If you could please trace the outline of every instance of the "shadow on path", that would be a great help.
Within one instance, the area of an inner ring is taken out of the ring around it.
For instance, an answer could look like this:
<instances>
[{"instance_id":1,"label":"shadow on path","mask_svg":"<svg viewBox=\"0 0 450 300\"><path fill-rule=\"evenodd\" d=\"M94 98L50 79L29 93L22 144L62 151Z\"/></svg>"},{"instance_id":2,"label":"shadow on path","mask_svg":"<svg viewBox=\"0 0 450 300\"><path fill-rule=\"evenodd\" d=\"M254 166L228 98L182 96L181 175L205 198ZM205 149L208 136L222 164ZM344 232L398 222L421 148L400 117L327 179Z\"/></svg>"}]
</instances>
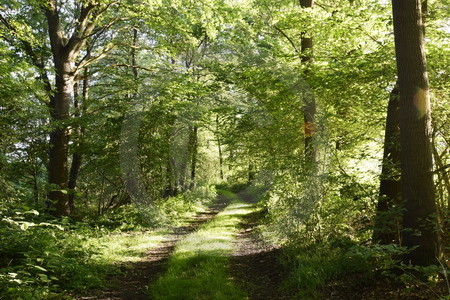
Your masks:
<instances>
[{"instance_id":1,"label":"shadow on path","mask_svg":"<svg viewBox=\"0 0 450 300\"><path fill-rule=\"evenodd\" d=\"M232 260L232 269L233 277L240 286L247 291L249 298L254 300L271 299L293 299L293 295L287 291L280 290L284 280L287 276L287 273L279 261L279 257L281 254L281 249L265 243L256 236L255 231L259 221L263 218L263 212L257 211L244 217L238 237L237 249L233 255ZM243 200L250 203L255 203L254 199L244 193L238 193L239 197Z\"/></svg>"}]
</instances>

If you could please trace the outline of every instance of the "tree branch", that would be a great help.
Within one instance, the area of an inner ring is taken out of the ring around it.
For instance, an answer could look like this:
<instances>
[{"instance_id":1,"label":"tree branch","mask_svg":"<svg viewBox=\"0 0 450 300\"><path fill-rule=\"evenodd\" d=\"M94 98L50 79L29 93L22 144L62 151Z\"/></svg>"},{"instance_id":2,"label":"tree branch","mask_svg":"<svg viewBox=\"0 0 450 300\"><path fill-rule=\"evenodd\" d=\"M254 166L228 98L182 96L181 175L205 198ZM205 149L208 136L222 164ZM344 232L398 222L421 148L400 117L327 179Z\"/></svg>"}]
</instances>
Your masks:
<instances>
[{"instance_id":1,"label":"tree branch","mask_svg":"<svg viewBox=\"0 0 450 300\"><path fill-rule=\"evenodd\" d=\"M80 70L96 61L106 56L107 53L113 49L113 47L107 47L109 48L104 48L102 52L99 55L95 56L87 55L83 57L80 61L79 65L76 68L75 73L76 73Z\"/></svg>"},{"instance_id":2,"label":"tree branch","mask_svg":"<svg viewBox=\"0 0 450 300\"><path fill-rule=\"evenodd\" d=\"M61 29L59 14L57 7L56 0L48 0L47 4L42 4L48 24L48 29L50 41L51 48L54 58L59 58L62 48L65 44L65 38Z\"/></svg>"},{"instance_id":3,"label":"tree branch","mask_svg":"<svg viewBox=\"0 0 450 300\"><path fill-rule=\"evenodd\" d=\"M150 72L156 72L154 71L156 70L145 67L136 65L126 64L112 64L114 65L109 65L109 67L127 67L140 69Z\"/></svg>"},{"instance_id":4,"label":"tree branch","mask_svg":"<svg viewBox=\"0 0 450 300\"><path fill-rule=\"evenodd\" d=\"M274 28L284 36L292 46L300 58L302 57L301 53L298 49L293 41L285 32L275 25L272 25L273 27Z\"/></svg>"},{"instance_id":5,"label":"tree branch","mask_svg":"<svg viewBox=\"0 0 450 300\"><path fill-rule=\"evenodd\" d=\"M90 36L99 32L102 32L108 28L114 23L115 19L111 22L104 26L98 31L93 32L96 26L96 22L100 15L102 14L113 5L114 5L118 2L114 1L109 3L102 8L100 8L100 4L94 4L90 3L86 6L82 5L80 15L78 19L78 25L75 30L75 31L69 40L66 49L68 55L73 56L77 54L85 44L86 39L90 37Z\"/></svg>"}]
</instances>

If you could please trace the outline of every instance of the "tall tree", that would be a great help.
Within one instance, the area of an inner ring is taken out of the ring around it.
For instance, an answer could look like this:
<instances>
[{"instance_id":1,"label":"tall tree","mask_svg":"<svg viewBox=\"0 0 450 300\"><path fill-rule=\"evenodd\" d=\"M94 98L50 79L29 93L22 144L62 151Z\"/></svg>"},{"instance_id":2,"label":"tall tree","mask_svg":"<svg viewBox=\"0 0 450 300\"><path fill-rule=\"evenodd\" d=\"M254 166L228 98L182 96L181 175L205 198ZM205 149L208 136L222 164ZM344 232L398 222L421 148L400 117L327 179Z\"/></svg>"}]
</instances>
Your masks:
<instances>
[{"instance_id":1,"label":"tall tree","mask_svg":"<svg viewBox=\"0 0 450 300\"><path fill-rule=\"evenodd\" d=\"M50 118L51 124L48 169L48 181L50 188L48 195L48 203L52 208L51 212L56 215L66 215L70 213L69 188L68 146L69 142L68 125L70 104L74 93L74 86L77 80L77 74L88 64L95 59L85 57L80 60L79 64L75 64L80 51L84 48L87 38L102 32L107 28L98 26L98 18L115 2L79 1L69 1L47 0L36 2L16 3L7 9L4 15L0 13L0 21L7 28L9 32L5 39L13 46L27 55L37 71L49 100ZM30 12L35 16L43 18L31 23L35 26L40 26L40 28L34 28L24 35L22 29L27 27L14 21L10 22L9 18L14 19L21 11L23 6L26 7L25 11ZM53 74L49 75L46 66L51 59ZM37 36L44 32L39 29L47 27L46 38ZM49 79L54 78L54 83ZM37 37L31 37L34 33Z\"/></svg>"},{"instance_id":2,"label":"tall tree","mask_svg":"<svg viewBox=\"0 0 450 300\"><path fill-rule=\"evenodd\" d=\"M67 192L68 184L68 139L67 126L64 121L69 119L69 109L74 90L75 76L78 71L74 63L79 53L84 46L88 37L89 37L95 28L97 19L106 8L96 2L85 2L77 3L74 16L78 16L75 27L72 34L68 37L63 28L62 18L64 9L63 5L56 0L49 0L42 4L42 8L45 14L47 20L49 37L53 63L55 71L55 80L54 93L50 95L50 101L51 119L53 126L50 136L50 148L49 153L48 180L49 184L53 186L48 195L49 200L55 209L54 214L59 215L66 215L70 213L69 197Z\"/></svg>"},{"instance_id":3,"label":"tall tree","mask_svg":"<svg viewBox=\"0 0 450 300\"><path fill-rule=\"evenodd\" d=\"M313 136L315 133L315 128L316 102L314 96L310 93L306 92L303 99L304 103L303 111L304 113L304 123L305 145L305 161L309 164L314 164L316 160L316 149L313 143ZM313 40L311 34L305 31L301 32L301 59L303 63L308 64L312 63ZM314 4L314 0L300 0L300 4L302 8L313 8ZM308 72L307 68L304 73L306 77Z\"/></svg>"},{"instance_id":4,"label":"tall tree","mask_svg":"<svg viewBox=\"0 0 450 300\"><path fill-rule=\"evenodd\" d=\"M410 1L392 0L395 42L400 98L400 140L402 154L401 161L402 183L402 198L405 210L403 221L403 230L402 235L403 245L414 248L405 257L406 262L419 265L428 265L436 263L440 250L436 213L437 213L434 192L434 185L432 171L433 167L431 141L432 134L431 121L431 113L428 78L426 68L426 59L424 47L424 32L422 18L421 0Z\"/></svg>"}]
</instances>

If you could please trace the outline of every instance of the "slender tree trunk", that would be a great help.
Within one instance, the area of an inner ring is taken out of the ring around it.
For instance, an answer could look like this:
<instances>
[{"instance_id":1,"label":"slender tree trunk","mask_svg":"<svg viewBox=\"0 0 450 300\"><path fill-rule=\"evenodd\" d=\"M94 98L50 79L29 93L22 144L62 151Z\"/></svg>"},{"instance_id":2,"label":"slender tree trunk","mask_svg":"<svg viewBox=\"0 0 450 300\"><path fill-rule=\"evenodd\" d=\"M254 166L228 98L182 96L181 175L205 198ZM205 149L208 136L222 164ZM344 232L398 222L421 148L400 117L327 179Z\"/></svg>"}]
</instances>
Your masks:
<instances>
[{"instance_id":1,"label":"slender tree trunk","mask_svg":"<svg viewBox=\"0 0 450 300\"><path fill-rule=\"evenodd\" d=\"M399 207L401 203L400 158L400 130L399 95L399 88L397 82L390 94L387 112L385 133L384 146L384 150L382 167L379 196L377 208L377 215L375 221L375 228L373 234L373 241L378 242L381 244L400 243L399 228L400 230L400 216L401 212ZM393 208L397 208L398 211L392 211Z\"/></svg>"},{"instance_id":2,"label":"slender tree trunk","mask_svg":"<svg viewBox=\"0 0 450 300\"><path fill-rule=\"evenodd\" d=\"M220 116L216 115L216 131L218 147L219 157L219 163L220 179L223 180L224 180L223 166L223 157L222 152L221 141L219 133L219 117Z\"/></svg>"},{"instance_id":3,"label":"slender tree trunk","mask_svg":"<svg viewBox=\"0 0 450 300\"><path fill-rule=\"evenodd\" d=\"M38 162L36 158L33 158L33 168L32 172L33 182L33 188L34 200L36 207L39 205L39 167Z\"/></svg>"},{"instance_id":4,"label":"slender tree trunk","mask_svg":"<svg viewBox=\"0 0 450 300\"><path fill-rule=\"evenodd\" d=\"M138 37L138 30L135 28L133 28L133 36L131 52L132 67L134 79L136 82L137 85L138 75L138 70L136 66L137 66L136 52Z\"/></svg>"},{"instance_id":5,"label":"slender tree trunk","mask_svg":"<svg viewBox=\"0 0 450 300\"><path fill-rule=\"evenodd\" d=\"M314 95L312 93L306 92L303 98L304 105L303 109L304 119L304 130L305 140L304 144L305 150L305 160L307 166L313 166L316 161L317 151L313 141L316 130L315 120L316 110L316 103ZM312 37L305 31L301 33L301 57L302 63L307 64L312 63L313 41ZM300 4L302 8L312 8L314 5L314 0L300 0ZM305 69L304 75L307 76L309 70Z\"/></svg>"},{"instance_id":6,"label":"slender tree trunk","mask_svg":"<svg viewBox=\"0 0 450 300\"><path fill-rule=\"evenodd\" d=\"M166 173L166 187L164 193L164 198L167 198L171 196L175 196L177 193L175 187L174 179L171 162L170 163L170 158L169 156L167 160Z\"/></svg>"},{"instance_id":7,"label":"slender tree trunk","mask_svg":"<svg viewBox=\"0 0 450 300\"><path fill-rule=\"evenodd\" d=\"M190 189L192 189L195 187L196 179L197 155L198 157L198 128L199 127L195 126L191 129L190 133L190 137L189 140L190 150L189 152L191 156L191 166L190 185Z\"/></svg>"},{"instance_id":8,"label":"slender tree trunk","mask_svg":"<svg viewBox=\"0 0 450 300\"><path fill-rule=\"evenodd\" d=\"M75 141L75 145L72 156L71 167L70 167L68 184L69 192L69 204L70 214L74 213L75 206L74 201L75 188L79 170L81 166L81 156L79 152L81 134L79 124L74 130L77 136L77 141ZM74 116L79 117L80 115L78 111L79 107L79 83L75 81L74 88L74 104L75 112Z\"/></svg>"},{"instance_id":9,"label":"slender tree trunk","mask_svg":"<svg viewBox=\"0 0 450 300\"><path fill-rule=\"evenodd\" d=\"M188 186L186 182L187 182L187 172L188 172L187 168L189 156L187 152L186 154L182 156L180 166L178 172L178 183L179 189L181 192L185 192L186 191Z\"/></svg>"},{"instance_id":10,"label":"slender tree trunk","mask_svg":"<svg viewBox=\"0 0 450 300\"><path fill-rule=\"evenodd\" d=\"M434 160L438 169L438 175L440 176L442 180L442 184L445 188L447 192L447 199L449 199L450 197L450 178L447 172L441 157L438 152L433 142L432 147ZM441 207L445 209L444 203L442 203ZM450 207L449 208L447 204L447 209L449 209ZM441 199L445 199L442 196ZM443 196L443 193L440 194Z\"/></svg>"},{"instance_id":11,"label":"slender tree trunk","mask_svg":"<svg viewBox=\"0 0 450 300\"><path fill-rule=\"evenodd\" d=\"M72 159L69 175L68 187L70 191L69 196L69 206L71 214L75 211L75 191L77 184L79 173L82 165L83 157L81 151L85 131L81 124L76 127L77 139L73 154ZM81 105L80 102L78 93L79 85L77 82L74 88L74 107L76 112L74 117L79 117L85 113L88 99L89 70L85 67L83 81L81 100L82 99Z\"/></svg>"},{"instance_id":12,"label":"slender tree trunk","mask_svg":"<svg viewBox=\"0 0 450 300\"><path fill-rule=\"evenodd\" d=\"M250 185L255 179L255 175L256 177L255 173L254 166L251 162L249 162L248 169L248 175L247 184Z\"/></svg>"},{"instance_id":13,"label":"slender tree trunk","mask_svg":"<svg viewBox=\"0 0 450 300\"><path fill-rule=\"evenodd\" d=\"M173 127L175 123L175 119L173 118L168 121L168 127L166 130L165 135L167 143L166 156L166 186L164 194L165 198L172 196L176 196L178 192L177 189L177 179L175 170L176 166L170 150L171 138L171 134Z\"/></svg>"},{"instance_id":14,"label":"slender tree trunk","mask_svg":"<svg viewBox=\"0 0 450 300\"><path fill-rule=\"evenodd\" d=\"M418 265L428 265L437 263L437 259L440 255L440 245L438 233L438 224L436 216L437 211L435 201L433 176L432 171L433 167L431 141L432 132L431 123L431 114L428 79L426 69L426 62L424 46L423 27L421 16L421 2L417 0L406 1L402 0L393 0L393 9L394 31L400 95L400 114L401 144L402 198L405 208L402 237L403 245L409 247L416 247L404 257L407 263Z\"/></svg>"}]
</instances>

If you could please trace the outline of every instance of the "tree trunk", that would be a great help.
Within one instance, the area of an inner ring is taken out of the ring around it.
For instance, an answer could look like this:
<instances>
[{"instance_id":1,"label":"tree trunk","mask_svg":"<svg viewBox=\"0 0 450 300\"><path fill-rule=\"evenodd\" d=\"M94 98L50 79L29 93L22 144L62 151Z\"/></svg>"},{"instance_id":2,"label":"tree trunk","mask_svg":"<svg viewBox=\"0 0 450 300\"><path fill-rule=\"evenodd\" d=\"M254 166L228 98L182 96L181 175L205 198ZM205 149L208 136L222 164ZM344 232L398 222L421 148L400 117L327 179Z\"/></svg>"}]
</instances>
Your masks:
<instances>
[{"instance_id":1,"label":"tree trunk","mask_svg":"<svg viewBox=\"0 0 450 300\"><path fill-rule=\"evenodd\" d=\"M69 61L65 60L61 61L58 57L54 59L56 70L55 78L56 82L56 91L55 95L51 97L50 105L51 113L51 118L53 129L50 135L49 165L48 168L48 180L51 187L48 198L53 209L51 213L57 215L68 215L70 211L68 193L68 141L67 126L65 123L69 117L69 111L70 101L72 97L73 89L73 80L72 69Z\"/></svg>"},{"instance_id":2,"label":"tree trunk","mask_svg":"<svg viewBox=\"0 0 450 300\"><path fill-rule=\"evenodd\" d=\"M223 166L223 157L222 152L221 141L219 131L219 117L220 116L216 115L216 134L217 138L219 159L219 163L220 179L223 180L224 180Z\"/></svg>"},{"instance_id":3,"label":"tree trunk","mask_svg":"<svg viewBox=\"0 0 450 300\"><path fill-rule=\"evenodd\" d=\"M316 148L313 141L314 135L316 131L315 119L316 111L316 103L314 95L312 93L306 92L303 97L304 107L303 106L304 122L304 134L305 138L304 142L305 152L305 161L307 166L313 166L316 161ZM308 35L309 34L305 31L301 33L301 57L302 63L306 64L310 64L312 61L313 41L312 37ZM314 0L300 0L300 4L302 8L312 8L314 5ZM306 69L303 75L307 76L308 70Z\"/></svg>"},{"instance_id":4,"label":"tree trunk","mask_svg":"<svg viewBox=\"0 0 450 300\"><path fill-rule=\"evenodd\" d=\"M400 95L400 115L401 145L402 197L405 207L402 236L403 246L414 247L410 253L406 254L404 258L406 262L416 265L424 265L437 264L437 259L440 254L440 245L439 241L433 178L432 170L433 168L431 142L432 131L431 126L431 113L426 66L426 60L424 47L423 28L421 16L421 4L419 0L412 1L393 0L393 9L394 31Z\"/></svg>"},{"instance_id":5,"label":"tree trunk","mask_svg":"<svg viewBox=\"0 0 450 300\"><path fill-rule=\"evenodd\" d=\"M172 197L177 195L177 191L175 186L174 177L172 169L172 165L170 159L170 157L167 158L166 172L165 170L166 178L166 186L163 195L164 198Z\"/></svg>"},{"instance_id":6,"label":"tree trunk","mask_svg":"<svg viewBox=\"0 0 450 300\"><path fill-rule=\"evenodd\" d=\"M190 189L192 189L195 187L196 177L197 158L198 152L198 127L194 126L191 131L190 134L189 143L190 149L189 153L191 154L191 168L190 185Z\"/></svg>"},{"instance_id":7,"label":"tree trunk","mask_svg":"<svg viewBox=\"0 0 450 300\"><path fill-rule=\"evenodd\" d=\"M439 154L437 149L433 141L432 147L434 160L438 169L437 170L438 175L441 179L442 184L445 188L447 192L447 198L449 201L450 197L450 179L448 173L440 155ZM449 202L447 202L447 208L444 203L443 201L440 206L442 211L445 211L445 209L449 209L450 210ZM442 197L441 196L442 202L445 198L444 197L444 193L441 193ZM445 218L446 217L441 214L440 215L441 219Z\"/></svg>"},{"instance_id":8,"label":"tree trunk","mask_svg":"<svg viewBox=\"0 0 450 300\"><path fill-rule=\"evenodd\" d=\"M255 173L254 166L251 162L249 162L248 169L248 174L247 183L248 185L252 184L255 179L256 175Z\"/></svg>"},{"instance_id":9,"label":"tree trunk","mask_svg":"<svg viewBox=\"0 0 450 300\"><path fill-rule=\"evenodd\" d=\"M81 169L83 156L82 155L81 150L83 143L84 129L80 124L76 128L76 132L78 136L72 157L71 168L70 167L68 186L70 192L69 195L69 206L71 215L74 211L75 207L75 191L80 170ZM88 98L88 88L89 78L88 80L89 71L87 67L84 71L83 83L82 92L82 101L80 105L79 101L78 88L78 82L74 88L74 99L75 117L79 117L85 112ZM89 52L87 55L89 56Z\"/></svg>"},{"instance_id":10,"label":"tree trunk","mask_svg":"<svg viewBox=\"0 0 450 300\"><path fill-rule=\"evenodd\" d=\"M400 243L400 211L401 197L400 164L400 131L399 100L399 88L397 82L390 94L387 112L385 133L384 146L384 150L378 203L377 208L377 215L375 221L375 227L372 240L381 244Z\"/></svg>"},{"instance_id":11,"label":"tree trunk","mask_svg":"<svg viewBox=\"0 0 450 300\"><path fill-rule=\"evenodd\" d=\"M133 30L133 36L131 52L132 68L134 78L136 85L137 83L138 77L138 73L136 57L136 52L138 37L138 31L135 27Z\"/></svg>"}]
</instances>

